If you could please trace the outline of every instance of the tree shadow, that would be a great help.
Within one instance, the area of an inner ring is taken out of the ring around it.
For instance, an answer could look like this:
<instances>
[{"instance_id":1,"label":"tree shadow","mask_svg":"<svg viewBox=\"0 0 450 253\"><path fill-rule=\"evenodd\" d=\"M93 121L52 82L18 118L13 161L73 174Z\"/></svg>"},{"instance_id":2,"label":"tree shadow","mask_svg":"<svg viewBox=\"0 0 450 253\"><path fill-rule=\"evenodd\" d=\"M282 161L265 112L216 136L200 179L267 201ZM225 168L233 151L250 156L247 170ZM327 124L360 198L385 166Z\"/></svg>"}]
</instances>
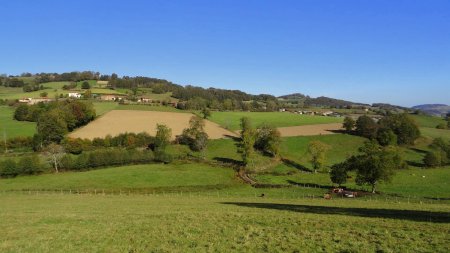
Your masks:
<instances>
[{"instance_id":1,"label":"tree shadow","mask_svg":"<svg viewBox=\"0 0 450 253\"><path fill-rule=\"evenodd\" d=\"M234 166L238 167L243 166L243 162L241 161L236 160L231 158L219 157L214 157L213 160L227 165Z\"/></svg>"},{"instance_id":2,"label":"tree shadow","mask_svg":"<svg viewBox=\"0 0 450 253\"><path fill-rule=\"evenodd\" d=\"M224 134L224 138L225 137L229 138L236 142L239 141L240 141L240 137L230 135L226 134Z\"/></svg>"},{"instance_id":3,"label":"tree shadow","mask_svg":"<svg viewBox=\"0 0 450 253\"><path fill-rule=\"evenodd\" d=\"M363 217L384 218L405 220L425 222L442 223L450 223L450 212L434 212L430 211L408 210L384 209L360 208L347 208L343 207L321 206L298 205L290 204L262 203L231 202L221 202L221 204L241 206L243 207L269 209L298 212L301 213L310 213L328 215L341 215Z\"/></svg>"},{"instance_id":4,"label":"tree shadow","mask_svg":"<svg viewBox=\"0 0 450 253\"><path fill-rule=\"evenodd\" d=\"M423 154L427 154L427 151L420 149L412 147L410 148L409 149L415 152L417 152Z\"/></svg>"},{"instance_id":5,"label":"tree shadow","mask_svg":"<svg viewBox=\"0 0 450 253\"><path fill-rule=\"evenodd\" d=\"M312 172L311 170L304 166L294 161L290 160L286 158L282 158L281 160L286 166L290 167L303 171L308 172Z\"/></svg>"},{"instance_id":6,"label":"tree shadow","mask_svg":"<svg viewBox=\"0 0 450 253\"><path fill-rule=\"evenodd\" d=\"M414 161L406 161L406 162L409 166L420 167L424 167L426 166L422 163Z\"/></svg>"}]
</instances>

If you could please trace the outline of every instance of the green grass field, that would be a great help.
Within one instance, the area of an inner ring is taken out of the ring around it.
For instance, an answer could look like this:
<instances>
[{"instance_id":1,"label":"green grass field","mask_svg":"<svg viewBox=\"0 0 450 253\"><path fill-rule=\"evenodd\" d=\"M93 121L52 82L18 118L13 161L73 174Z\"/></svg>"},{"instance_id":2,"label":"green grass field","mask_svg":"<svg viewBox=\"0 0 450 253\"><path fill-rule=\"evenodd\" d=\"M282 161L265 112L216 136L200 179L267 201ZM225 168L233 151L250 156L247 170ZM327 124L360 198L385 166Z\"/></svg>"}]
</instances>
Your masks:
<instances>
[{"instance_id":1,"label":"green grass field","mask_svg":"<svg viewBox=\"0 0 450 253\"><path fill-rule=\"evenodd\" d=\"M422 135L424 136L432 139L440 137L441 138L445 139L450 140L450 129L440 129L424 127L421 127L420 130Z\"/></svg>"},{"instance_id":2,"label":"green grass field","mask_svg":"<svg viewBox=\"0 0 450 253\"><path fill-rule=\"evenodd\" d=\"M296 252L300 249L306 252L449 252L448 236L450 218L447 204L390 203L381 201L304 199L279 199L252 197L246 197L179 195L105 195L52 194L2 193L0 197L0 252Z\"/></svg>"},{"instance_id":3,"label":"green grass field","mask_svg":"<svg viewBox=\"0 0 450 253\"><path fill-rule=\"evenodd\" d=\"M2 140L5 132L7 138L17 137L24 136L33 136L36 131L36 123L32 122L17 121L13 119L14 112L14 108L11 108L7 106L0 106L0 135Z\"/></svg>"},{"instance_id":4,"label":"green grass field","mask_svg":"<svg viewBox=\"0 0 450 253\"><path fill-rule=\"evenodd\" d=\"M182 110L180 110L171 106L167 106L157 105L158 106L152 105L120 105L114 110L134 110L153 111L172 112L186 113L190 113L190 111Z\"/></svg>"},{"instance_id":5,"label":"green grass field","mask_svg":"<svg viewBox=\"0 0 450 253\"><path fill-rule=\"evenodd\" d=\"M212 112L210 120L217 123L223 127L227 128L231 130L236 130L240 129L240 119L243 117L249 117L255 127L263 123L268 123L273 125L277 127L298 126L303 125L320 124L331 123L338 123L344 120L341 118L318 116L301 115L285 112Z\"/></svg>"},{"instance_id":6,"label":"green grass field","mask_svg":"<svg viewBox=\"0 0 450 253\"><path fill-rule=\"evenodd\" d=\"M56 97L54 96L56 95L63 94L63 95L67 94L72 91L64 90L61 88L65 85L67 85L71 83L69 82L51 82L47 83L43 83L44 88L45 89L31 92L23 92L22 88L13 88L0 86L0 99L10 99L33 98L39 98L41 93L44 92L48 92L47 97L52 98Z\"/></svg>"},{"instance_id":7,"label":"green grass field","mask_svg":"<svg viewBox=\"0 0 450 253\"><path fill-rule=\"evenodd\" d=\"M100 116L112 110L116 109L119 105L117 102L104 102L94 101L93 104L96 111L97 116Z\"/></svg>"},{"instance_id":8,"label":"green grass field","mask_svg":"<svg viewBox=\"0 0 450 253\"><path fill-rule=\"evenodd\" d=\"M436 128L436 126L442 123L445 123L446 125L446 121L442 118L434 116L422 115L411 115L411 116L416 122L420 127L435 128Z\"/></svg>"}]
</instances>

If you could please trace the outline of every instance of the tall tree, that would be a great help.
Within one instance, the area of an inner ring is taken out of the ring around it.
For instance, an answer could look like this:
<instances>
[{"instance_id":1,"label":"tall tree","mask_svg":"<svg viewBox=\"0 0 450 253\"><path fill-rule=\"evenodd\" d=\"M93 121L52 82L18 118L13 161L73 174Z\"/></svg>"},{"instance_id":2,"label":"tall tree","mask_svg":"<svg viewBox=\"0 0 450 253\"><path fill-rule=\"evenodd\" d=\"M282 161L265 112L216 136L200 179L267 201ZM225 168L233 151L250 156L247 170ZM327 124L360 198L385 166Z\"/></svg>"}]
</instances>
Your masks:
<instances>
[{"instance_id":1,"label":"tall tree","mask_svg":"<svg viewBox=\"0 0 450 253\"><path fill-rule=\"evenodd\" d=\"M355 120L352 118L348 116L346 117L345 118L343 123L343 127L348 133L352 132L355 126Z\"/></svg>"},{"instance_id":2,"label":"tall tree","mask_svg":"<svg viewBox=\"0 0 450 253\"><path fill-rule=\"evenodd\" d=\"M378 127L377 123L370 117L366 115L362 115L357 119L356 124L356 133L360 136L365 137L370 139L374 139L376 136L377 131Z\"/></svg>"},{"instance_id":3,"label":"tall tree","mask_svg":"<svg viewBox=\"0 0 450 253\"><path fill-rule=\"evenodd\" d=\"M64 156L64 148L58 144L52 143L46 147L46 151L45 152L56 173L60 172L59 171L59 165L63 156Z\"/></svg>"},{"instance_id":4,"label":"tall tree","mask_svg":"<svg viewBox=\"0 0 450 253\"><path fill-rule=\"evenodd\" d=\"M244 165L248 165L248 164L251 160L253 153L254 153L255 135L256 134L254 129L252 126L251 120L247 117L243 117L242 119L241 117L241 130L239 147L239 151L241 154Z\"/></svg>"},{"instance_id":5,"label":"tall tree","mask_svg":"<svg viewBox=\"0 0 450 253\"><path fill-rule=\"evenodd\" d=\"M326 144L317 140L316 140L309 142L307 151L310 157L310 161L315 173L323 168L326 161L326 152L330 149L329 145Z\"/></svg>"},{"instance_id":6,"label":"tall tree","mask_svg":"<svg viewBox=\"0 0 450 253\"><path fill-rule=\"evenodd\" d=\"M42 138L45 143L53 142L58 143L62 140L67 132L67 123L58 111L54 110L42 114L39 118L37 125L37 132Z\"/></svg>"}]
</instances>

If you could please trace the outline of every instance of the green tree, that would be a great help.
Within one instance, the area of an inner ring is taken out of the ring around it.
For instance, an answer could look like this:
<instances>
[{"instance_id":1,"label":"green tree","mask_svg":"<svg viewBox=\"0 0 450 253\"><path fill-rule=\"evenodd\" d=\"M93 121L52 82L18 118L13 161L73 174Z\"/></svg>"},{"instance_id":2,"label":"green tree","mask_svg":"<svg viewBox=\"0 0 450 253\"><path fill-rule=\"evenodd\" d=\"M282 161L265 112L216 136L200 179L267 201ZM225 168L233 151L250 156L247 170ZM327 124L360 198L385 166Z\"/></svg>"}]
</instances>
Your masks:
<instances>
[{"instance_id":1,"label":"green tree","mask_svg":"<svg viewBox=\"0 0 450 253\"><path fill-rule=\"evenodd\" d=\"M163 124L157 124L157 126L156 131L157 129L156 135L154 141L154 147L155 151L162 152L164 153L166 148L170 143L170 140L172 135L172 131L170 128Z\"/></svg>"},{"instance_id":2,"label":"green tree","mask_svg":"<svg viewBox=\"0 0 450 253\"><path fill-rule=\"evenodd\" d=\"M204 129L205 125L205 120L197 116L192 116L189 122L189 128L184 129L182 134L178 140L181 144L184 144L189 145L190 149L194 151L202 151L206 149L209 136L207 134Z\"/></svg>"},{"instance_id":3,"label":"green tree","mask_svg":"<svg viewBox=\"0 0 450 253\"><path fill-rule=\"evenodd\" d=\"M256 139L255 144L254 146L258 149L274 157L278 157L280 149L281 139L281 135L277 128L267 124L263 124L257 129L256 134Z\"/></svg>"},{"instance_id":4,"label":"green tree","mask_svg":"<svg viewBox=\"0 0 450 253\"><path fill-rule=\"evenodd\" d=\"M348 116L346 117L345 118L343 124L343 128L349 133L353 131L354 128L356 123L354 119Z\"/></svg>"},{"instance_id":5,"label":"green tree","mask_svg":"<svg viewBox=\"0 0 450 253\"><path fill-rule=\"evenodd\" d=\"M442 159L441 153L440 150L433 150L428 152L427 152L423 159L423 163L428 167L438 167L442 165L441 161Z\"/></svg>"},{"instance_id":6,"label":"green tree","mask_svg":"<svg viewBox=\"0 0 450 253\"><path fill-rule=\"evenodd\" d=\"M241 119L241 130L239 146L239 151L241 154L243 162L243 163L246 167L251 160L254 152L254 146L256 138L255 137L256 133L253 127L252 126L251 121L248 117L244 117L242 118Z\"/></svg>"},{"instance_id":7,"label":"green tree","mask_svg":"<svg viewBox=\"0 0 450 253\"><path fill-rule=\"evenodd\" d=\"M364 146L359 150L362 154L350 157L347 161L348 167L356 171L356 178L355 180L358 185L362 185L366 184L371 186L372 193L375 193L377 185L381 182L390 183L395 173L395 170L405 168L405 165L401 156L396 149L388 148L384 148L373 141L371 142L366 142Z\"/></svg>"},{"instance_id":8,"label":"green tree","mask_svg":"<svg viewBox=\"0 0 450 253\"><path fill-rule=\"evenodd\" d=\"M415 121L408 114L404 113L405 114L394 114L387 116L383 118L379 121L379 125L383 128L388 128L392 130L397 136L397 143L400 145L413 145L416 139L420 136L420 132L418 127Z\"/></svg>"},{"instance_id":9,"label":"green tree","mask_svg":"<svg viewBox=\"0 0 450 253\"><path fill-rule=\"evenodd\" d=\"M48 95L48 93L44 91L45 92L41 92L40 95L40 97L47 97Z\"/></svg>"},{"instance_id":10,"label":"green tree","mask_svg":"<svg viewBox=\"0 0 450 253\"><path fill-rule=\"evenodd\" d=\"M312 140L314 141L309 142L307 152L310 157L310 161L314 171L314 173L317 173L317 171L323 169L324 165L326 161L326 152L330 149L329 145L326 144L317 140Z\"/></svg>"},{"instance_id":11,"label":"green tree","mask_svg":"<svg viewBox=\"0 0 450 253\"><path fill-rule=\"evenodd\" d=\"M356 133L360 136L365 137L371 139L375 139L378 127L378 126L374 120L370 117L366 115L362 115L357 119L356 124Z\"/></svg>"},{"instance_id":12,"label":"green tree","mask_svg":"<svg viewBox=\"0 0 450 253\"><path fill-rule=\"evenodd\" d=\"M81 88L84 89L90 89L91 87L89 83L90 82L84 81L82 84Z\"/></svg>"},{"instance_id":13,"label":"green tree","mask_svg":"<svg viewBox=\"0 0 450 253\"><path fill-rule=\"evenodd\" d=\"M29 106L25 104L20 104L16 109L14 113L14 119L20 121L24 121L28 120L29 108Z\"/></svg>"},{"instance_id":14,"label":"green tree","mask_svg":"<svg viewBox=\"0 0 450 253\"><path fill-rule=\"evenodd\" d=\"M206 107L202 109L201 112L203 119L206 119L210 117L211 115L211 111Z\"/></svg>"},{"instance_id":15,"label":"green tree","mask_svg":"<svg viewBox=\"0 0 450 253\"><path fill-rule=\"evenodd\" d=\"M330 174L330 178L333 183L338 184L339 187L344 184L346 183L348 175L347 173L348 167L346 163L337 163L339 164L334 164L331 168Z\"/></svg>"},{"instance_id":16,"label":"green tree","mask_svg":"<svg viewBox=\"0 0 450 253\"><path fill-rule=\"evenodd\" d=\"M397 143L397 137L393 131L391 129L387 128L382 128L378 130L377 135L377 140L380 145L385 146L392 145L396 145Z\"/></svg>"},{"instance_id":17,"label":"green tree","mask_svg":"<svg viewBox=\"0 0 450 253\"><path fill-rule=\"evenodd\" d=\"M53 142L58 143L62 140L67 132L67 124L65 121L57 111L50 111L42 114L37 123L37 132L42 138L45 143Z\"/></svg>"}]
</instances>

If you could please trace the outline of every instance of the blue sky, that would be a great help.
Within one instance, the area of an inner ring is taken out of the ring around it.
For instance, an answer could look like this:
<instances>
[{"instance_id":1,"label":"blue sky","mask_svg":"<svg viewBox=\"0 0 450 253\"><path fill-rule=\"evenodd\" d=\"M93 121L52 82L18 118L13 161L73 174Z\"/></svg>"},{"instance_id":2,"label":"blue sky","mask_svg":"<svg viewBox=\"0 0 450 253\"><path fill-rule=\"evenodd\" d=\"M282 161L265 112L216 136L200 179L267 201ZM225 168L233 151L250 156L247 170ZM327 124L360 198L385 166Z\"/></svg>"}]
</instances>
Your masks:
<instances>
[{"instance_id":1,"label":"blue sky","mask_svg":"<svg viewBox=\"0 0 450 253\"><path fill-rule=\"evenodd\" d=\"M425 103L450 103L450 0L426 0L366 0L354 1L322 0L268 1L257 0L221 1L168 1L23 1L0 1L0 73L17 74L24 72L60 72L78 70L91 70L122 75L142 75L167 79L180 84L243 90L252 93L268 93L279 95L298 92L314 96L322 95L367 103L384 102L409 106Z\"/></svg>"}]
</instances>

